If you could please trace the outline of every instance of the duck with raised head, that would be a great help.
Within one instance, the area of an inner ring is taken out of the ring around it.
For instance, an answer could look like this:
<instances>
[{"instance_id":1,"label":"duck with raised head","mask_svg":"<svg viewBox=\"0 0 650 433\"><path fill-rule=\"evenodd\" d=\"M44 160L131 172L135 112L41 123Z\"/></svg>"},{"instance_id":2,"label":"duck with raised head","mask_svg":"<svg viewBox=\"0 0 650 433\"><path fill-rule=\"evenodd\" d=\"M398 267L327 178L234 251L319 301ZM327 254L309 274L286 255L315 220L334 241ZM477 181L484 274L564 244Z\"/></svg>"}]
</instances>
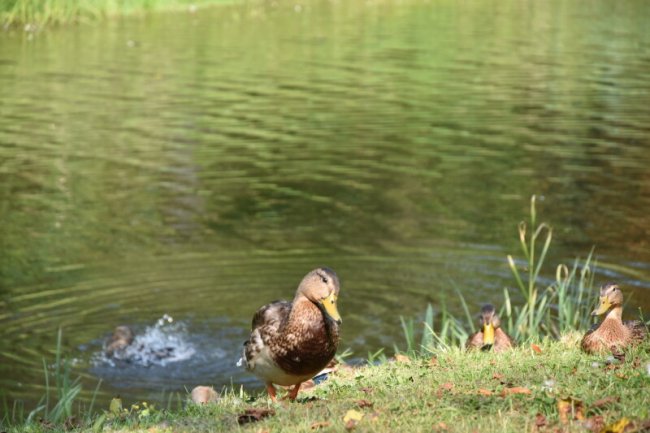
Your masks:
<instances>
[{"instance_id":1,"label":"duck with raised head","mask_svg":"<svg viewBox=\"0 0 650 433\"><path fill-rule=\"evenodd\" d=\"M295 400L301 385L323 369L333 358L337 350L339 339L339 328L342 321L337 308L337 300L340 290L339 279L334 271L324 266L311 271L301 281L292 302L276 301L261 307L255 314L252 321L252 329L249 340L244 343L243 355L238 365L242 365L265 382L267 392L272 400L276 402L276 390L274 385L293 386L288 393L289 400Z\"/></svg>"},{"instance_id":2,"label":"duck with raised head","mask_svg":"<svg viewBox=\"0 0 650 433\"><path fill-rule=\"evenodd\" d=\"M647 330L644 324L639 321L622 321L623 301L623 294L618 285L614 283L607 283L601 287L600 292L599 305L591 314L597 316L605 314L604 320L598 324L595 324L584 336L581 343L581 349L588 353L595 353L619 350L641 342L647 335Z\"/></svg>"},{"instance_id":3,"label":"duck with raised head","mask_svg":"<svg viewBox=\"0 0 650 433\"><path fill-rule=\"evenodd\" d=\"M500 320L497 314L494 305L487 304L482 307L480 315L480 321L481 329L469 337L466 344L467 349L479 349L484 351L491 350L495 352L502 352L511 349L514 345L514 340L505 332L500 327Z\"/></svg>"}]
</instances>

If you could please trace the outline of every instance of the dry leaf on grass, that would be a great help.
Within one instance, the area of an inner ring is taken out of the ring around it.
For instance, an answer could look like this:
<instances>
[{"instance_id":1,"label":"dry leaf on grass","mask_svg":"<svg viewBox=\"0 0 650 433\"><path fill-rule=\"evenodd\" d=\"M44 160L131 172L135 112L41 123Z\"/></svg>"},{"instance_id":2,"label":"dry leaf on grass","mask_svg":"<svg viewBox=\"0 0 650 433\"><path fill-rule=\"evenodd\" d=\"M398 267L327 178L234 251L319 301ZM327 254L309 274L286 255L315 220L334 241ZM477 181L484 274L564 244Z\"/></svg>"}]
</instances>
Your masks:
<instances>
[{"instance_id":1,"label":"dry leaf on grass","mask_svg":"<svg viewBox=\"0 0 650 433\"><path fill-rule=\"evenodd\" d=\"M498 380L502 380L505 376L502 374L498 373L494 373L493 375L493 379Z\"/></svg>"},{"instance_id":2,"label":"dry leaf on grass","mask_svg":"<svg viewBox=\"0 0 650 433\"><path fill-rule=\"evenodd\" d=\"M373 403L365 399L361 399L356 401L357 406L360 408L372 407L373 405Z\"/></svg>"},{"instance_id":3,"label":"dry leaf on grass","mask_svg":"<svg viewBox=\"0 0 650 433\"><path fill-rule=\"evenodd\" d=\"M600 408L619 401L621 399L618 397L609 396L598 400L593 403L590 407L591 409Z\"/></svg>"},{"instance_id":4,"label":"dry leaf on grass","mask_svg":"<svg viewBox=\"0 0 650 433\"><path fill-rule=\"evenodd\" d=\"M538 345L534 344L531 344L531 349L537 354L542 354L542 350L541 349Z\"/></svg>"},{"instance_id":5,"label":"dry leaf on grass","mask_svg":"<svg viewBox=\"0 0 650 433\"><path fill-rule=\"evenodd\" d=\"M530 389L523 387L513 387L509 388L504 388L501 393L501 396L504 397L508 395L517 394L522 394L529 395L532 393Z\"/></svg>"},{"instance_id":6,"label":"dry leaf on grass","mask_svg":"<svg viewBox=\"0 0 650 433\"><path fill-rule=\"evenodd\" d=\"M573 420L584 420L584 406L582 401L575 399L571 397L560 399L557 402L557 407L560 420L563 424L565 424Z\"/></svg>"},{"instance_id":7,"label":"dry leaf on grass","mask_svg":"<svg viewBox=\"0 0 650 433\"><path fill-rule=\"evenodd\" d=\"M237 419L239 425L241 425L262 420L264 418L275 415L275 411L272 409L264 409L250 408L246 409L244 413L239 415Z\"/></svg>"},{"instance_id":8,"label":"dry leaf on grass","mask_svg":"<svg viewBox=\"0 0 650 433\"><path fill-rule=\"evenodd\" d=\"M351 430L355 428L358 423L364 418L364 414L358 411L352 409L347 411L347 412L343 419L345 426L346 430Z\"/></svg>"},{"instance_id":9,"label":"dry leaf on grass","mask_svg":"<svg viewBox=\"0 0 650 433\"><path fill-rule=\"evenodd\" d=\"M537 413L535 417L535 426L538 428L543 427L547 425L547 421L546 418L543 414L539 413Z\"/></svg>"},{"instance_id":10,"label":"dry leaf on grass","mask_svg":"<svg viewBox=\"0 0 650 433\"><path fill-rule=\"evenodd\" d=\"M595 416L587 418L583 423L584 427L594 433L600 433L605 426L605 422L603 416Z\"/></svg>"},{"instance_id":11,"label":"dry leaf on grass","mask_svg":"<svg viewBox=\"0 0 650 433\"><path fill-rule=\"evenodd\" d=\"M479 395L488 396L494 395L492 394L494 393L490 390L481 388L482 389L478 389L478 391L477 391Z\"/></svg>"},{"instance_id":12,"label":"dry leaf on grass","mask_svg":"<svg viewBox=\"0 0 650 433\"><path fill-rule=\"evenodd\" d=\"M433 430L436 431L446 431L448 430L448 426L443 422L438 422L438 423L433 425Z\"/></svg>"},{"instance_id":13,"label":"dry leaf on grass","mask_svg":"<svg viewBox=\"0 0 650 433\"><path fill-rule=\"evenodd\" d=\"M438 360L435 356L431 358L428 363L429 367L437 367L438 365Z\"/></svg>"},{"instance_id":14,"label":"dry leaf on grass","mask_svg":"<svg viewBox=\"0 0 650 433\"><path fill-rule=\"evenodd\" d=\"M313 430L315 430L328 427L332 424L331 423L327 421L322 421L324 422L315 422L311 424L310 428Z\"/></svg>"}]
</instances>

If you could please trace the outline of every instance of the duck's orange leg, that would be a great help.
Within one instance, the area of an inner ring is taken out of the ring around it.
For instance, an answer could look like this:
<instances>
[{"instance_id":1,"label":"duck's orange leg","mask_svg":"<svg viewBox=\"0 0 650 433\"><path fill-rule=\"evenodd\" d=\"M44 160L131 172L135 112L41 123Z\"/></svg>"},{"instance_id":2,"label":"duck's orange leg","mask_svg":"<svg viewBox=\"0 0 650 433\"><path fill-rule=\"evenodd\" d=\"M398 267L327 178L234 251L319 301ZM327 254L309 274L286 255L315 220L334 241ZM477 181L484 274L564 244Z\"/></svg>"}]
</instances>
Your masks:
<instances>
[{"instance_id":1,"label":"duck's orange leg","mask_svg":"<svg viewBox=\"0 0 650 433\"><path fill-rule=\"evenodd\" d=\"M295 385L294 386L288 393L286 398L287 398L292 401L295 401L296 398L302 382Z\"/></svg>"},{"instance_id":2,"label":"duck's orange leg","mask_svg":"<svg viewBox=\"0 0 650 433\"><path fill-rule=\"evenodd\" d=\"M269 397L271 398L272 402L276 403L277 401L276 394L276 390L272 383L266 383L266 387Z\"/></svg>"}]
</instances>

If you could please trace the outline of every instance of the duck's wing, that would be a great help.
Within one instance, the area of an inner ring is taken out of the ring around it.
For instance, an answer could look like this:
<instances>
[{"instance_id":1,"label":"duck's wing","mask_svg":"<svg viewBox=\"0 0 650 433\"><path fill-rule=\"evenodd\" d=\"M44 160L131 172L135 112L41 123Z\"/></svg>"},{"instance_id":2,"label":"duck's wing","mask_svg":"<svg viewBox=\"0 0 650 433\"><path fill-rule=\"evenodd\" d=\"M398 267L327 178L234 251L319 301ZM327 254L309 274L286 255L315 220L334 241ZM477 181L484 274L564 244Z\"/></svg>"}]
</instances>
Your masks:
<instances>
[{"instance_id":1,"label":"duck's wing","mask_svg":"<svg viewBox=\"0 0 650 433\"><path fill-rule=\"evenodd\" d=\"M639 321L626 321L623 325L632 331L632 340L636 342L640 342L644 340L647 336L648 330L646 326L643 322Z\"/></svg>"},{"instance_id":2,"label":"duck's wing","mask_svg":"<svg viewBox=\"0 0 650 433\"><path fill-rule=\"evenodd\" d=\"M469 349L478 349L482 348L483 344L483 333L480 331L475 333L469 337L466 343L466 348Z\"/></svg>"},{"instance_id":3,"label":"duck's wing","mask_svg":"<svg viewBox=\"0 0 650 433\"><path fill-rule=\"evenodd\" d=\"M506 350L510 349L516 345L514 339L509 336L505 331L501 330L501 328L497 328L495 331L495 338L494 351L497 352Z\"/></svg>"},{"instance_id":4,"label":"duck's wing","mask_svg":"<svg viewBox=\"0 0 650 433\"><path fill-rule=\"evenodd\" d=\"M251 330L254 331L259 328L264 327L267 332L278 332L282 325L288 318L291 311L292 303L287 301L274 301L260 308L253 317Z\"/></svg>"},{"instance_id":5,"label":"duck's wing","mask_svg":"<svg viewBox=\"0 0 650 433\"><path fill-rule=\"evenodd\" d=\"M285 322L287 321L291 311L292 303L285 301L275 301L260 308L253 317L252 324L252 330L249 339L244 344L243 355L237 365L245 365L247 369L252 370L254 366L256 358L268 343L270 339L279 334Z\"/></svg>"},{"instance_id":6,"label":"duck's wing","mask_svg":"<svg viewBox=\"0 0 650 433\"><path fill-rule=\"evenodd\" d=\"M597 331L600 326L602 322L600 322L592 325L590 329L585 333L581 341L581 349L587 353L593 353L598 350L597 346L592 340L592 335Z\"/></svg>"}]
</instances>

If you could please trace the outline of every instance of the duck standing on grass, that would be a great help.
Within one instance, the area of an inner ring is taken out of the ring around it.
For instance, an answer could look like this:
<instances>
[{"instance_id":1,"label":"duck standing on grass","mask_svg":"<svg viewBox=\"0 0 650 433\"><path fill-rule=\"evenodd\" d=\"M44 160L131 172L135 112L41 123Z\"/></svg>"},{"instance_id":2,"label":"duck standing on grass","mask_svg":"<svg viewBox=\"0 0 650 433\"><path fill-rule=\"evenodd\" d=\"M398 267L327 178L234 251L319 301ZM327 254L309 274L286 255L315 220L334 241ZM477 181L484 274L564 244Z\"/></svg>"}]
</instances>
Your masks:
<instances>
[{"instance_id":1,"label":"duck standing on grass","mask_svg":"<svg viewBox=\"0 0 650 433\"><path fill-rule=\"evenodd\" d=\"M340 288L338 277L334 271L323 266L310 272L302 280L292 302L276 301L261 307L255 314L252 321L252 330L249 340L244 343L243 355L238 364L242 365L265 382L267 391L272 400L276 402L276 391L274 384L285 386L293 386L287 395L290 400L295 400L301 384L322 370L333 358L337 350L341 320L336 304Z\"/></svg>"},{"instance_id":2,"label":"duck standing on grass","mask_svg":"<svg viewBox=\"0 0 650 433\"><path fill-rule=\"evenodd\" d=\"M514 346L514 340L503 331L500 327L500 320L495 310L495 306L487 304L482 307L480 316L481 318L481 330L470 336L467 341L466 345L467 349L480 349L484 351L492 349L495 352L501 352L510 349Z\"/></svg>"},{"instance_id":3,"label":"duck standing on grass","mask_svg":"<svg viewBox=\"0 0 650 433\"><path fill-rule=\"evenodd\" d=\"M622 349L630 345L639 343L647 336L647 330L644 324L639 321L622 321L623 299L623 295L618 285L614 283L607 283L601 287L599 305L597 309L592 312L593 316L606 314L605 319L600 323L592 327L584 336L581 343L582 349L588 353L595 353Z\"/></svg>"}]
</instances>

